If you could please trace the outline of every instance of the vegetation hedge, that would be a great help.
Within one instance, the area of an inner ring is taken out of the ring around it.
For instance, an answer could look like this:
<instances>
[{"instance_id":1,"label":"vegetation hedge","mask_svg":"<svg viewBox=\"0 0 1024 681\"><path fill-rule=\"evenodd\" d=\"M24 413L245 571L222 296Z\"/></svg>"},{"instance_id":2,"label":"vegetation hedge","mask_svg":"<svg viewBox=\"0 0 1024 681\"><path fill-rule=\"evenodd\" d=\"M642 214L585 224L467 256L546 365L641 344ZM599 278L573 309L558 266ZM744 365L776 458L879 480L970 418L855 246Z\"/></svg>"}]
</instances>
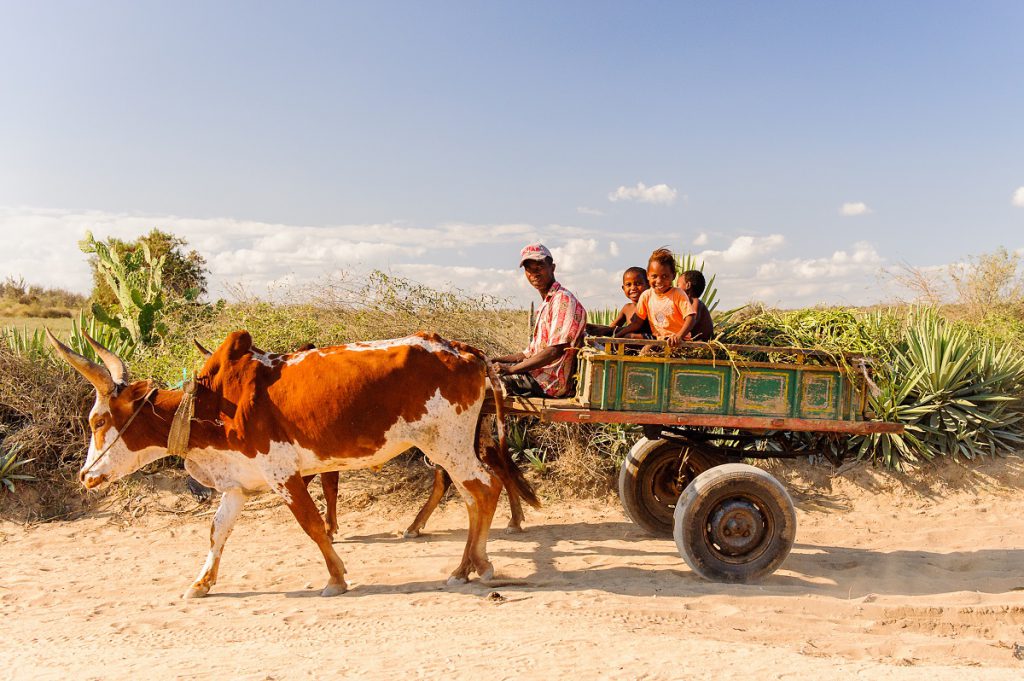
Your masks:
<instances>
[{"instance_id":1,"label":"vegetation hedge","mask_svg":"<svg viewBox=\"0 0 1024 681\"><path fill-rule=\"evenodd\" d=\"M721 317L719 341L730 343L800 347L867 354L878 359L874 375L879 390L870 400L877 417L905 423L907 434L858 437L841 445L846 453L886 466L900 468L935 457L971 458L1008 452L1022 443L1024 379L1024 324L1013 310L985 319L958 319L954 309L899 307L871 310L828 308L784 311L753 306ZM493 355L523 348L528 338L528 313L503 308L498 300L439 291L377 272L364 282L337 280L295 294L303 303L246 299L233 303L179 305L165 320L167 332L155 346L138 346L129 364L133 378L152 377L172 386L202 362L191 341L193 337L212 349L233 329L247 328L262 349L285 352L310 341L321 346L361 340L395 337L426 329L478 346ZM33 487L47 516L59 516L79 496L74 476L85 454L86 415L93 398L92 388L74 372L40 352L0 345L0 451L17 447L22 458L35 460L18 471L39 477L36 483L18 482L17 490ZM527 423L514 442L520 459L558 495L609 493L617 466L639 432L630 426L560 426ZM811 447L813 443L793 434L793 447ZM0 491L0 513L9 494Z\"/></svg>"}]
</instances>

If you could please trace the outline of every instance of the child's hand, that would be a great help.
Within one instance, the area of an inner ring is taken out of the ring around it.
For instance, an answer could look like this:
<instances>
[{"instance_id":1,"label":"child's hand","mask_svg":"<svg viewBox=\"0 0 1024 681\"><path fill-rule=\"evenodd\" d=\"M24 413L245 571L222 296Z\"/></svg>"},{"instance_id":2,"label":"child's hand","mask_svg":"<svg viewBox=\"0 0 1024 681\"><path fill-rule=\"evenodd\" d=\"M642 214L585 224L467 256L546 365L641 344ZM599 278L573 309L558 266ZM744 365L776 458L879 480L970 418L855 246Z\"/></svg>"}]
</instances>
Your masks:
<instances>
[{"instance_id":1,"label":"child's hand","mask_svg":"<svg viewBox=\"0 0 1024 681\"><path fill-rule=\"evenodd\" d=\"M681 334L675 334L668 337L667 341L670 348L677 348L682 343L684 338L684 334L680 333Z\"/></svg>"}]
</instances>

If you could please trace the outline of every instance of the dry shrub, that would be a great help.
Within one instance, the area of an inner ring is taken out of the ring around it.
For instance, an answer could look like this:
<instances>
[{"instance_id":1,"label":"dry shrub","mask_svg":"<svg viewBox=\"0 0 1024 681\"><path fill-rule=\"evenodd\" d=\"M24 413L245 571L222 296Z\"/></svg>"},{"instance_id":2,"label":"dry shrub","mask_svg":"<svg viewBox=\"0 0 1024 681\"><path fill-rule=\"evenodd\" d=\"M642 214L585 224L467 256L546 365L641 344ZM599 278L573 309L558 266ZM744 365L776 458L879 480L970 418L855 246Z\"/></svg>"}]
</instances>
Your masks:
<instances>
[{"instance_id":1,"label":"dry shrub","mask_svg":"<svg viewBox=\"0 0 1024 681\"><path fill-rule=\"evenodd\" d=\"M35 459L22 470L38 478L36 482L20 484L15 493L0 493L0 514L37 519L55 518L73 512L78 508L83 497L76 482L77 471L84 459L88 410L93 400L93 387L69 370L52 363L19 356L5 346L0 346L0 436L3 450L17 445L23 457Z\"/></svg>"},{"instance_id":2,"label":"dry shrub","mask_svg":"<svg viewBox=\"0 0 1024 681\"><path fill-rule=\"evenodd\" d=\"M350 342L400 337L420 331L432 331L448 338L468 343L490 354L504 354L525 348L529 339L528 316L525 311L506 308L504 301L487 296L470 296L458 291L440 291L379 272L374 272L364 279L355 280L346 276L335 277L312 286L276 292L273 300L256 299L238 292L239 301L208 306L183 306L165 320L169 331L162 344L134 362L132 367L134 376L157 378L174 384L182 378L182 368L195 369L202 363L191 341L193 337L214 350L233 330L247 329L258 346L267 351L287 352L308 342L323 347Z\"/></svg>"},{"instance_id":3,"label":"dry shrub","mask_svg":"<svg viewBox=\"0 0 1024 681\"><path fill-rule=\"evenodd\" d=\"M572 424L551 424L535 429L533 436L543 450L547 452L550 472L545 478L542 487L545 496L560 498L585 498L606 496L614 490L618 467L613 457L601 448L593 446L594 426Z\"/></svg>"}]
</instances>

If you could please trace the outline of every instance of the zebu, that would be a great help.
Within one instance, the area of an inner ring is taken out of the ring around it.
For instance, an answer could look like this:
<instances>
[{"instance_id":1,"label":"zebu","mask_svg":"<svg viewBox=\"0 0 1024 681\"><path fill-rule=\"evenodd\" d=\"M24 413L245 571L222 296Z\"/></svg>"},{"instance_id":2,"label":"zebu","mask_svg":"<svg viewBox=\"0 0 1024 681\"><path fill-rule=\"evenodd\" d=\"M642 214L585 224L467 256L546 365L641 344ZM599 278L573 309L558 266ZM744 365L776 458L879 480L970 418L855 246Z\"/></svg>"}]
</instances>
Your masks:
<instances>
[{"instance_id":1,"label":"zebu","mask_svg":"<svg viewBox=\"0 0 1024 681\"><path fill-rule=\"evenodd\" d=\"M434 478L430 495L410 526L403 532L404 538L415 538L421 536L422 529L452 484L451 478L442 468L434 466ZM338 529L337 516L337 505L339 482L339 475L337 471L326 471L319 474L325 501L325 527L329 538L333 539ZM514 486L507 488L511 513L510 521L505 533L518 533L523 531L522 525L524 518L521 502ZM212 491L190 476L186 481L186 486L196 499L201 502L207 501ZM493 448L495 443L487 441L486 430L481 433L480 447L484 447L485 455L498 456ZM194 339L195 346L204 357L208 359L214 354L198 341ZM305 343L293 352L302 352L317 349L313 343ZM303 476L307 486L314 476ZM252 351L262 354L266 354L254 347Z\"/></svg>"},{"instance_id":2,"label":"zebu","mask_svg":"<svg viewBox=\"0 0 1024 681\"><path fill-rule=\"evenodd\" d=\"M331 471L378 466L414 445L449 473L467 504L470 526L463 558L448 580L450 585L467 581L472 570L487 580L494 572L486 553L486 540L502 483L515 487L524 500L536 504L532 489L509 459L502 436L498 452L487 457L486 466L477 452L481 410L490 369L480 350L428 333L392 340L352 344L281 355L266 354L254 349L247 331L231 333L207 361L195 380L194 411L187 442L186 469L197 480L224 493L211 527L210 549L204 566L184 596L204 597L215 583L223 547L244 504L247 492L269 489L279 493L305 532L316 542L326 562L330 578L321 595L330 596L346 592L345 567L333 547L302 476ZM182 390L158 390L151 381L127 382L127 370L121 359L87 336L103 363L102 367L73 351L46 332L57 352L96 387L96 400L88 418L91 431L87 459L78 477L88 490L106 485L166 455L172 422L185 394Z\"/></svg>"}]
</instances>

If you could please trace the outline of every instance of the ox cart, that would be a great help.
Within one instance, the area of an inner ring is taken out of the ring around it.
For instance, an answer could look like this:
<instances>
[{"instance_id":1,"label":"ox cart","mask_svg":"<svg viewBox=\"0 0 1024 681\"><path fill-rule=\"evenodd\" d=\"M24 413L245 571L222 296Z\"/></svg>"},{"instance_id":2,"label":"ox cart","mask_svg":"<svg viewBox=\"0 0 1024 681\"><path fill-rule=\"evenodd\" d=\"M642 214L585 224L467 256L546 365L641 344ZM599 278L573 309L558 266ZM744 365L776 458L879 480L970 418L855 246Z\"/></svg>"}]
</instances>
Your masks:
<instances>
[{"instance_id":1,"label":"ox cart","mask_svg":"<svg viewBox=\"0 0 1024 681\"><path fill-rule=\"evenodd\" d=\"M628 518L651 535L673 537L681 556L693 571L710 581L753 582L774 572L786 559L795 539L796 521L793 503L785 488L766 471L742 462L747 459L789 458L816 453L840 459L850 434L901 433L903 425L871 420L868 408L868 390L871 386L871 359L851 354L840 355L797 348L688 343L682 347L705 358L671 357L663 342L590 337L577 358L577 396L563 399L505 397L504 412L515 417L534 417L544 422L637 424L645 434L632 447L621 466L617 491ZM797 450L789 443L787 432L808 433ZM636 354L638 345L649 345L658 354Z\"/></svg>"}]
</instances>

